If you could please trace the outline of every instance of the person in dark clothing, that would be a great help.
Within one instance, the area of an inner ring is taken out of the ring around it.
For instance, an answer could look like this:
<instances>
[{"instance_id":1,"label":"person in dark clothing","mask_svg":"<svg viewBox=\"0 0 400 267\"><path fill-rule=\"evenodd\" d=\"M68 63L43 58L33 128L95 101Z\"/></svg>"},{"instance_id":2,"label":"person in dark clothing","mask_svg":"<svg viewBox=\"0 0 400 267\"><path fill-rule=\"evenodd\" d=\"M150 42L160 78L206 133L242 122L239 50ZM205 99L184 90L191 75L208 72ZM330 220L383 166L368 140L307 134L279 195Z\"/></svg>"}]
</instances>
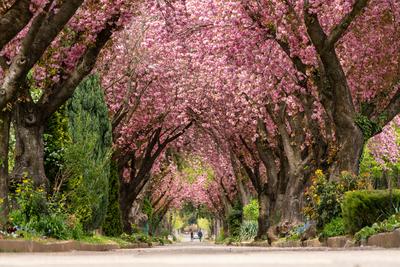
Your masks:
<instances>
[{"instance_id":1,"label":"person in dark clothing","mask_svg":"<svg viewBox=\"0 0 400 267\"><path fill-rule=\"evenodd\" d=\"M194 239L194 234L192 230L190 232L190 236L192 242Z\"/></svg>"},{"instance_id":2,"label":"person in dark clothing","mask_svg":"<svg viewBox=\"0 0 400 267\"><path fill-rule=\"evenodd\" d=\"M203 233L202 233L201 229L199 229L198 234L199 241L202 242Z\"/></svg>"}]
</instances>

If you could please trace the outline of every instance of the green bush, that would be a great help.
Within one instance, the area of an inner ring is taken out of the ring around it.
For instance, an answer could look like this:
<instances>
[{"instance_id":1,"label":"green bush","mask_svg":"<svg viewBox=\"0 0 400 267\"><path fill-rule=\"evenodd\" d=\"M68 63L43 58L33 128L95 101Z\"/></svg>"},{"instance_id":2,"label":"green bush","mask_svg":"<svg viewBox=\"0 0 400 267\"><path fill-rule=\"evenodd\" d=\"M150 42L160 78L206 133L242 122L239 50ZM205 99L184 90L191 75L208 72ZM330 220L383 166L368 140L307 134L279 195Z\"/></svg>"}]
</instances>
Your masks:
<instances>
[{"instance_id":1,"label":"green bush","mask_svg":"<svg viewBox=\"0 0 400 267\"><path fill-rule=\"evenodd\" d=\"M343 235L346 233L344 225L344 221L343 218L339 217L338 217L336 218L335 218L330 222L328 224L324 225L324 227L320 234L320 237L325 238Z\"/></svg>"},{"instance_id":2,"label":"green bush","mask_svg":"<svg viewBox=\"0 0 400 267\"><path fill-rule=\"evenodd\" d=\"M342 172L338 181L329 181L321 170L317 170L312 178L312 183L305 193L306 205L303 211L310 221L311 220L316 221L318 229L322 229L324 225L330 222L335 218L341 216L341 204L345 192L350 190L370 188L370 181L347 172Z\"/></svg>"},{"instance_id":3,"label":"green bush","mask_svg":"<svg viewBox=\"0 0 400 267\"><path fill-rule=\"evenodd\" d=\"M111 163L110 173L109 190L109 195L107 213L104 221L102 227L103 232L106 236L119 237L123 232L122 220L119 202L119 178L117 168L115 163Z\"/></svg>"},{"instance_id":4,"label":"green bush","mask_svg":"<svg viewBox=\"0 0 400 267\"><path fill-rule=\"evenodd\" d=\"M109 163L111 146L111 127L108 115L107 107L104 101L104 95L100 85L99 79L95 74L86 79L79 85L70 101L66 105L69 122L69 130L72 143L66 147L64 155L65 166L64 169L64 175L68 177L68 207L71 212L75 214L87 232L99 228L102 224L106 215L108 202L110 167Z\"/></svg>"},{"instance_id":5,"label":"green bush","mask_svg":"<svg viewBox=\"0 0 400 267\"><path fill-rule=\"evenodd\" d=\"M240 209L235 209L235 208L229 213L228 218L228 222L229 232L231 237L238 237L240 236L243 213Z\"/></svg>"},{"instance_id":6,"label":"green bush","mask_svg":"<svg viewBox=\"0 0 400 267\"><path fill-rule=\"evenodd\" d=\"M240 240L252 240L256 237L258 229L258 222L255 220L244 220L242 224L240 230Z\"/></svg>"},{"instance_id":7,"label":"green bush","mask_svg":"<svg viewBox=\"0 0 400 267\"><path fill-rule=\"evenodd\" d=\"M71 141L68 130L68 119L66 115L66 109L63 105L59 110L54 113L47 121L45 131L43 135L44 143L44 164L47 178L48 178L52 186L56 182L56 178L62 173L64 162L64 151L66 147Z\"/></svg>"},{"instance_id":8,"label":"green bush","mask_svg":"<svg viewBox=\"0 0 400 267\"><path fill-rule=\"evenodd\" d=\"M243 219L249 221L255 221L258 219L259 213L259 204L257 200L255 199L254 198L251 202L243 207Z\"/></svg>"},{"instance_id":9,"label":"green bush","mask_svg":"<svg viewBox=\"0 0 400 267\"><path fill-rule=\"evenodd\" d=\"M61 201L57 202L53 199L48 199L45 191L42 187L35 188L33 181L29 179L24 179L21 183L17 184L15 193L11 195L11 201L12 205L9 217L10 222L19 229L18 234L24 237L38 236L39 237L43 236L56 238L59 239L79 239L82 235L81 225L75 220L71 220L71 217L67 214L63 208L65 204Z\"/></svg>"},{"instance_id":10,"label":"green bush","mask_svg":"<svg viewBox=\"0 0 400 267\"><path fill-rule=\"evenodd\" d=\"M388 190L378 190L368 191L352 191L345 193L342 205L342 213L345 227L347 232L353 234L357 232L365 226L370 226L377 222L385 220L393 214L397 213L400 201L400 190L394 190L391 192Z\"/></svg>"},{"instance_id":11,"label":"green bush","mask_svg":"<svg viewBox=\"0 0 400 267\"><path fill-rule=\"evenodd\" d=\"M395 231L393 230L400 228L400 214L396 214L391 216L387 219L381 222L375 223L371 226L367 226L363 228L359 231L354 236L357 241L364 240L368 239L371 236L378 233Z\"/></svg>"},{"instance_id":12,"label":"green bush","mask_svg":"<svg viewBox=\"0 0 400 267\"><path fill-rule=\"evenodd\" d=\"M152 242L163 242L163 241L158 240L163 238L161 238L148 236L150 235L143 233L135 233L130 235L125 233L124 232L121 236L121 239L131 243L146 243L150 244Z\"/></svg>"}]
</instances>

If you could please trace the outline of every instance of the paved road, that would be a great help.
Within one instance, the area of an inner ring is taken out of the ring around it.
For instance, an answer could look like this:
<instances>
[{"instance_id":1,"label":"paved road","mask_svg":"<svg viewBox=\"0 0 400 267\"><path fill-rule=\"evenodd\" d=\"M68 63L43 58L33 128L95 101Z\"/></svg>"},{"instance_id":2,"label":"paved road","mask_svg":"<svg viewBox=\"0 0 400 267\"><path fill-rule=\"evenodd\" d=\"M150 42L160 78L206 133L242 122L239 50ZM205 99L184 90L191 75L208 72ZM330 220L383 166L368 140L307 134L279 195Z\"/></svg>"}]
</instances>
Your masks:
<instances>
[{"instance_id":1,"label":"paved road","mask_svg":"<svg viewBox=\"0 0 400 267\"><path fill-rule=\"evenodd\" d=\"M0 267L12 267L16 266L33 267L69 267L73 266L86 267L207 267L266 267L384 267L400 267L400 250L328 250L293 249L261 248L216 246L211 244L195 242L185 242L177 245L137 250L122 250L94 253L90 252L80 252L45 254L0 254Z\"/></svg>"}]
</instances>

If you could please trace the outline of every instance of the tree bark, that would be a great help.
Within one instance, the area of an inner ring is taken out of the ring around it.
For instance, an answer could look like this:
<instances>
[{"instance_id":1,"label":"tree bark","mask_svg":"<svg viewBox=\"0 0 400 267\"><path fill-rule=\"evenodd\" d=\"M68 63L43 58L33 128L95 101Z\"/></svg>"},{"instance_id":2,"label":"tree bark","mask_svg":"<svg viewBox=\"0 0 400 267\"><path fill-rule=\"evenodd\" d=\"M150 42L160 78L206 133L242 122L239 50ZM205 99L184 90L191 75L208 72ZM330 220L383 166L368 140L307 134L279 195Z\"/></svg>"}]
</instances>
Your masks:
<instances>
[{"instance_id":1,"label":"tree bark","mask_svg":"<svg viewBox=\"0 0 400 267\"><path fill-rule=\"evenodd\" d=\"M44 165L44 145L43 140L44 124L41 120L39 115L29 102L21 103L16 103L13 116L16 134L16 140L15 165L12 173L11 178L16 181L22 178L31 178L37 186L42 185L48 186L48 180L45 174Z\"/></svg>"},{"instance_id":2,"label":"tree bark","mask_svg":"<svg viewBox=\"0 0 400 267\"><path fill-rule=\"evenodd\" d=\"M267 194L267 192L263 191L258 193L259 212L258 223L258 231L255 240L266 240L268 239L268 235L267 235L270 224L270 219L271 215L269 214L270 212L271 203L269 198Z\"/></svg>"},{"instance_id":3,"label":"tree bark","mask_svg":"<svg viewBox=\"0 0 400 267\"><path fill-rule=\"evenodd\" d=\"M17 0L6 12L4 15L0 16L0 31L1 35L0 40L0 50L10 41L28 24L31 19L33 15L30 10L31 0Z\"/></svg>"},{"instance_id":4,"label":"tree bark","mask_svg":"<svg viewBox=\"0 0 400 267\"><path fill-rule=\"evenodd\" d=\"M363 133L356 122L357 115L345 73L335 50L335 44L345 33L350 24L363 10L367 4L369 0L358 0L354 4L351 12L334 28L328 37L322 27L316 14L309 12L309 6L308 1L305 5L304 12L304 19L308 34L319 56L320 61L318 73L319 73L318 89L321 95L321 101L330 118L332 119L337 142L334 153L326 153L335 155L329 168L330 180L337 179L342 171L347 171L358 175L359 168L359 162L365 140Z\"/></svg>"},{"instance_id":5,"label":"tree bark","mask_svg":"<svg viewBox=\"0 0 400 267\"><path fill-rule=\"evenodd\" d=\"M132 207L134 202L140 194L141 190L137 187L132 186L132 183L128 183L122 179L121 178L120 195L120 199L119 199L122 216L123 229L125 233L130 233L132 232L131 219L131 215Z\"/></svg>"},{"instance_id":6,"label":"tree bark","mask_svg":"<svg viewBox=\"0 0 400 267\"><path fill-rule=\"evenodd\" d=\"M68 0L70 1L65 1L56 9L49 10L51 6L51 0L40 14L34 18L26 36L23 39L21 48L18 53L14 58L5 77L2 82L0 93L0 108L4 108L7 104L16 98L21 86L30 70L40 59L48 47L72 17L80 6L83 4L83 0Z\"/></svg>"},{"instance_id":7,"label":"tree bark","mask_svg":"<svg viewBox=\"0 0 400 267\"><path fill-rule=\"evenodd\" d=\"M0 112L0 197L2 204L0 204L0 217L5 218L8 213L7 205L8 193L8 185L9 181L8 170L8 164L9 142L10 120L10 112ZM0 223L1 225L1 220Z\"/></svg>"}]
</instances>

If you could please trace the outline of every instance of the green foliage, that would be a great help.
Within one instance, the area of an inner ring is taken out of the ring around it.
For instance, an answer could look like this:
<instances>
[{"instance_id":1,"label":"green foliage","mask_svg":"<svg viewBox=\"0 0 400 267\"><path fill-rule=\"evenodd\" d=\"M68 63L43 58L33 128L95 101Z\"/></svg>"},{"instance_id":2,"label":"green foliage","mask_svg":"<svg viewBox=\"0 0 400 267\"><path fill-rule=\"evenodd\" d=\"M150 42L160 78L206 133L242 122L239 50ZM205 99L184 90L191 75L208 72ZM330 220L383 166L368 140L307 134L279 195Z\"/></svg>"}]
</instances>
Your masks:
<instances>
[{"instance_id":1,"label":"green foliage","mask_svg":"<svg viewBox=\"0 0 400 267\"><path fill-rule=\"evenodd\" d=\"M240 240L244 241L248 240L252 240L256 237L258 230L258 222L255 220L244 220L241 226L240 233Z\"/></svg>"},{"instance_id":2,"label":"green foliage","mask_svg":"<svg viewBox=\"0 0 400 267\"><path fill-rule=\"evenodd\" d=\"M399 212L400 194L400 190L394 190L391 192L388 190L377 190L369 191L363 190L365 191L354 191L345 193L344 199L342 205L342 214L346 231L353 234L357 232L364 227L373 225L376 222L386 219L393 214Z\"/></svg>"},{"instance_id":3,"label":"green foliage","mask_svg":"<svg viewBox=\"0 0 400 267\"><path fill-rule=\"evenodd\" d=\"M120 236L123 232L122 220L119 202L119 178L117 168L115 163L111 163L110 173L109 190L109 194L107 212L105 219L102 226L102 230L106 236L111 236L115 237Z\"/></svg>"},{"instance_id":4,"label":"green foliage","mask_svg":"<svg viewBox=\"0 0 400 267\"><path fill-rule=\"evenodd\" d=\"M9 138L9 145L8 164L8 168L10 173L11 173L14 167L15 163L15 151L16 141L15 128L13 124L12 123L10 127Z\"/></svg>"},{"instance_id":5,"label":"green foliage","mask_svg":"<svg viewBox=\"0 0 400 267\"><path fill-rule=\"evenodd\" d=\"M155 233L161 221L159 214L155 213L155 211L150 199L145 197L142 209L143 213L147 215L147 220L149 228L149 234L153 236Z\"/></svg>"},{"instance_id":6,"label":"green foliage","mask_svg":"<svg viewBox=\"0 0 400 267\"><path fill-rule=\"evenodd\" d=\"M259 215L259 204L257 200L255 199L254 198L251 202L243 207L243 216L244 220L253 221L258 219Z\"/></svg>"},{"instance_id":7,"label":"green foliage","mask_svg":"<svg viewBox=\"0 0 400 267\"><path fill-rule=\"evenodd\" d=\"M68 204L69 210L75 214L84 227L85 231L91 231L99 227L102 223L105 217L107 211L108 195L108 188L110 169L109 163L111 143L111 126L108 117L108 112L98 77L93 75L82 82L76 90L73 97L67 104L67 111L69 122L69 131L71 136L72 142L65 150L64 157L65 162L64 175L68 176Z\"/></svg>"},{"instance_id":8,"label":"green foliage","mask_svg":"<svg viewBox=\"0 0 400 267\"><path fill-rule=\"evenodd\" d=\"M358 115L355 120L355 121L358 126L362 131L365 139L366 140L370 139L372 136L381 131L382 127L376 123L372 121L367 117L363 115L359 114Z\"/></svg>"},{"instance_id":9,"label":"green foliage","mask_svg":"<svg viewBox=\"0 0 400 267\"><path fill-rule=\"evenodd\" d=\"M372 226L367 226L363 228L355 234L354 238L358 241L362 240L366 240L371 236L378 233L395 231L393 230L400 228L400 214L394 214L387 219L381 222L374 223Z\"/></svg>"},{"instance_id":10,"label":"green foliage","mask_svg":"<svg viewBox=\"0 0 400 267\"><path fill-rule=\"evenodd\" d=\"M64 204L62 199L57 202L54 198L48 200L45 190L41 187L35 188L32 180L24 179L21 183L17 184L15 193L11 195L11 202L13 206L9 215L9 219L11 223L19 228L18 234L25 237L44 236L60 239L79 239L83 234L82 228L80 223L67 214L63 208Z\"/></svg>"},{"instance_id":11,"label":"green foliage","mask_svg":"<svg viewBox=\"0 0 400 267\"><path fill-rule=\"evenodd\" d=\"M347 234L346 233L344 225L344 220L342 219L344 218L338 217L336 218L335 218L330 222L324 225L324 227L320 234L320 237L325 238L343 235Z\"/></svg>"},{"instance_id":12,"label":"green foliage","mask_svg":"<svg viewBox=\"0 0 400 267\"><path fill-rule=\"evenodd\" d=\"M44 153L45 151L44 162L46 175L52 184L53 184L57 176L61 174L64 163L64 151L71 140L68 130L68 119L66 115L66 110L64 105L57 111L48 119L45 131L43 136L44 142Z\"/></svg>"},{"instance_id":13,"label":"green foliage","mask_svg":"<svg viewBox=\"0 0 400 267\"><path fill-rule=\"evenodd\" d=\"M288 240L295 241L300 240L302 235L305 231L306 230L306 226L303 224L301 224L296 226L291 229L290 230L287 235L285 239Z\"/></svg>"},{"instance_id":14,"label":"green foliage","mask_svg":"<svg viewBox=\"0 0 400 267\"><path fill-rule=\"evenodd\" d=\"M364 179L370 179L374 189L388 189L388 179L390 179L392 185L396 185L400 168L400 162L395 164L391 163L386 163L383 165L377 162L370 150L367 144L364 148L362 157L360 163L360 177Z\"/></svg>"},{"instance_id":15,"label":"green foliage","mask_svg":"<svg viewBox=\"0 0 400 267\"><path fill-rule=\"evenodd\" d=\"M173 216L173 229L178 230L178 229L182 229L185 225L184 219L182 217L179 213L175 213Z\"/></svg>"},{"instance_id":16,"label":"green foliage","mask_svg":"<svg viewBox=\"0 0 400 267\"><path fill-rule=\"evenodd\" d=\"M321 170L317 170L312 178L312 183L305 193L306 201L306 206L303 211L306 216L311 220L315 220L318 228L321 228L335 218L341 216L341 203L343 199L343 196L346 191L362 188L370 188L370 184L368 180L359 179L358 177L347 172L343 172L339 178L339 181L328 181L326 177Z\"/></svg>"},{"instance_id":17,"label":"green foliage","mask_svg":"<svg viewBox=\"0 0 400 267\"><path fill-rule=\"evenodd\" d=\"M222 228L219 233L217 235L215 241L216 244L222 244L226 237Z\"/></svg>"},{"instance_id":18,"label":"green foliage","mask_svg":"<svg viewBox=\"0 0 400 267\"><path fill-rule=\"evenodd\" d=\"M199 228L204 230L209 231L210 229L210 221L208 219L204 218L201 218L197 219L197 224Z\"/></svg>"},{"instance_id":19,"label":"green foliage","mask_svg":"<svg viewBox=\"0 0 400 267\"><path fill-rule=\"evenodd\" d=\"M122 239L129 242L134 243L151 243L152 240L150 236L146 234L142 233L136 233L131 235L124 233L121 236Z\"/></svg>"},{"instance_id":20,"label":"green foliage","mask_svg":"<svg viewBox=\"0 0 400 267\"><path fill-rule=\"evenodd\" d=\"M143 233L135 233L130 235L125 233L123 233L120 238L125 241L126 241L130 243L146 243L151 245L153 243L157 243L161 245L163 245L173 243L165 237L153 237Z\"/></svg>"},{"instance_id":21,"label":"green foliage","mask_svg":"<svg viewBox=\"0 0 400 267\"><path fill-rule=\"evenodd\" d=\"M240 235L241 226L243 218L243 213L241 208L237 205L236 204L230 212L227 219L228 223L229 231L231 237L239 237Z\"/></svg>"}]
</instances>

